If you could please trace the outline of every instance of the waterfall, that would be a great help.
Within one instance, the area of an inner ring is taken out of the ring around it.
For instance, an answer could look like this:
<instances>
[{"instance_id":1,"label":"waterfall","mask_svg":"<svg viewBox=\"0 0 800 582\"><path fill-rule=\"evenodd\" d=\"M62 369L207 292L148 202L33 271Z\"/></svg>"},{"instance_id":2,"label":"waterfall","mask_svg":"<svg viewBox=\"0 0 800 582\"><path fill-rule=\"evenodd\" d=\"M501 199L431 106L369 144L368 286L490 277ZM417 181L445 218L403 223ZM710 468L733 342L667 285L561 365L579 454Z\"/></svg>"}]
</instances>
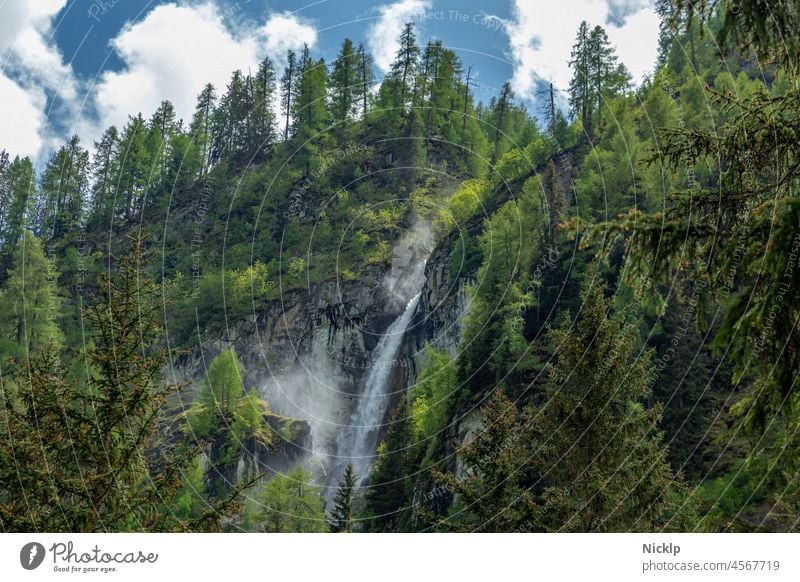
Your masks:
<instances>
[{"instance_id":1,"label":"waterfall","mask_svg":"<svg viewBox=\"0 0 800 582\"><path fill-rule=\"evenodd\" d=\"M375 453L379 431L390 401L390 385L392 370L406 330L412 318L421 294L418 292L407 304L404 311L392 323L376 345L370 368L366 377L363 390L359 396L356 407L351 416L349 425L341 430L337 438L338 457L335 470L331 474L329 497L332 497L348 463L351 461L359 482L367 477L375 459Z\"/></svg>"}]
</instances>

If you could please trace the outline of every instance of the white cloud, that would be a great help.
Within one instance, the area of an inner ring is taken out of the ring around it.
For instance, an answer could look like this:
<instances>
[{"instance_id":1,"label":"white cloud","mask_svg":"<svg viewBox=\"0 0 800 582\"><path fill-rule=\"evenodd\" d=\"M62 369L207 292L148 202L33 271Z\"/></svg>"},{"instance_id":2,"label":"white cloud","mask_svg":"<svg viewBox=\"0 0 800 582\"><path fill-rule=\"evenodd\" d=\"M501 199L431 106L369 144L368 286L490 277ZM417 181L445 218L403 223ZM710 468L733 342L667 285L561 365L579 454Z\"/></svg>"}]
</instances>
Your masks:
<instances>
[{"instance_id":1,"label":"white cloud","mask_svg":"<svg viewBox=\"0 0 800 582\"><path fill-rule=\"evenodd\" d=\"M300 49L305 42L311 46L316 42L316 29L287 13L273 14L260 29L230 30L216 5L209 3L198 6L170 4L158 5L140 21L126 26L111 42L125 64L121 71L110 71L103 74L97 89L96 102L101 126L125 124L128 115L140 112L147 116L165 99L172 101L178 115L188 121L193 113L196 97L207 82L214 84L219 94L223 91L235 69L255 72L258 62L265 54L282 63L286 49Z\"/></svg>"},{"instance_id":2,"label":"white cloud","mask_svg":"<svg viewBox=\"0 0 800 582\"><path fill-rule=\"evenodd\" d=\"M52 42L52 20L66 4L66 0L3 0L1 4L3 16L0 20L0 60L2 66L0 73L0 108L7 113L0 123L0 146L8 149L12 154L29 155L35 158L44 144L50 142L49 127L45 115L47 104L46 92L56 95L66 104L72 103L78 93L77 84L71 66L64 63L62 56Z\"/></svg>"},{"instance_id":3,"label":"white cloud","mask_svg":"<svg viewBox=\"0 0 800 582\"><path fill-rule=\"evenodd\" d=\"M399 37L405 24L422 16L431 6L431 0L402 0L393 4L383 5L378 8L379 14L378 20L371 25L367 33L367 43L376 65L384 72L389 70L399 48Z\"/></svg>"},{"instance_id":4,"label":"white cloud","mask_svg":"<svg viewBox=\"0 0 800 582\"><path fill-rule=\"evenodd\" d=\"M570 54L580 22L584 20L592 27L600 25L606 28L610 40L615 47L620 58L632 73L634 81L638 83L654 64L657 55L658 19L650 0L562 0L546 3L529 0L514 0L511 19L504 24L509 38L511 55L514 65L512 87L521 98L535 102L536 81L540 79L550 81L560 90L567 90L571 74L568 64Z\"/></svg>"},{"instance_id":5,"label":"white cloud","mask_svg":"<svg viewBox=\"0 0 800 582\"><path fill-rule=\"evenodd\" d=\"M0 110L6 113L0 116L0 149L6 149L13 156L18 155L35 157L43 145L44 111L46 104L46 98L43 91L34 88L24 89L4 75L0 74Z\"/></svg>"},{"instance_id":6,"label":"white cloud","mask_svg":"<svg viewBox=\"0 0 800 582\"><path fill-rule=\"evenodd\" d=\"M660 18L652 8L646 8L625 17L623 26L619 27L611 26L606 27L609 38L612 44L616 46L620 59L631 72L635 83L641 82L645 76L653 71L658 52L658 39L660 24Z\"/></svg>"},{"instance_id":7,"label":"white cloud","mask_svg":"<svg viewBox=\"0 0 800 582\"><path fill-rule=\"evenodd\" d=\"M264 46L266 53L279 62L284 62L285 54L288 50L299 50L305 43L312 47L317 41L317 31L307 23L302 22L295 16L289 13L281 13L271 16L260 32L267 38Z\"/></svg>"}]
</instances>

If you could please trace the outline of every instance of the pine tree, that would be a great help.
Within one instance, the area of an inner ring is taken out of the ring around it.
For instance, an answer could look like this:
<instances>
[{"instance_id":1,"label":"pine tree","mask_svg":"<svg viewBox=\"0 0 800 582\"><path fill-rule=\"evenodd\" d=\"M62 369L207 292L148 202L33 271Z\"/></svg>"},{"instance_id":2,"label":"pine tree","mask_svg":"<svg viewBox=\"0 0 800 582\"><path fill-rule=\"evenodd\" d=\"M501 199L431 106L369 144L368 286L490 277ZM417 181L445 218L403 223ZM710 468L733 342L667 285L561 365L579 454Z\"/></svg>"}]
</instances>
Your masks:
<instances>
[{"instance_id":1,"label":"pine tree","mask_svg":"<svg viewBox=\"0 0 800 582\"><path fill-rule=\"evenodd\" d=\"M407 495L406 480L410 473L408 462L413 433L410 415L410 405L404 397L395 410L385 440L378 446L377 459L370 475L369 485L365 501L365 510L369 519L368 526L371 531L391 531L398 526L405 508Z\"/></svg>"},{"instance_id":2,"label":"pine tree","mask_svg":"<svg viewBox=\"0 0 800 582\"><path fill-rule=\"evenodd\" d=\"M341 482L333 500L334 506L330 514L328 521L331 533L353 532L354 503L357 487L357 478L353 469L352 463L348 463Z\"/></svg>"},{"instance_id":3,"label":"pine tree","mask_svg":"<svg viewBox=\"0 0 800 582\"><path fill-rule=\"evenodd\" d=\"M60 300L56 280L56 271L51 261L45 255L41 242L29 231L25 229L16 249L6 283L0 294L0 356L4 360L8 355L24 358L50 344L55 348L59 348L63 342L63 336L56 323L59 313Z\"/></svg>"}]
</instances>

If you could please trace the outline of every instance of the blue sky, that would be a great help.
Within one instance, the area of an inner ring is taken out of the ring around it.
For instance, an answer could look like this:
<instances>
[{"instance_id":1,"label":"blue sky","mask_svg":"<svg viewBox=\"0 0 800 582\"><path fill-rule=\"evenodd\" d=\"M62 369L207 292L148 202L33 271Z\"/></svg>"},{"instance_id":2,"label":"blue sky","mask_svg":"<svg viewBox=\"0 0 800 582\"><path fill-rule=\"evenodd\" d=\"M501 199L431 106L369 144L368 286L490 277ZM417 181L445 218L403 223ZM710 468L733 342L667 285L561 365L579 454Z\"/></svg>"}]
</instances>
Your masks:
<instances>
[{"instance_id":1,"label":"blue sky","mask_svg":"<svg viewBox=\"0 0 800 582\"><path fill-rule=\"evenodd\" d=\"M108 124L124 124L128 114L142 113L147 117L162 99L171 99L180 115L188 119L201 86L211 81L221 90L234 68L250 69L266 54L281 66L287 49L298 49L308 42L314 53L332 61L345 36L364 43L374 55L378 77L387 69L396 48L397 34L406 21L416 22L420 45L433 37L457 51L477 82L474 91L479 100L488 101L508 79L519 97L534 109L538 83L551 80L559 88L565 88L570 74L566 61L580 20L605 26L622 59L639 82L655 61L658 21L649 0L511 0L487 3L474 0L400 0L384 3L361 0L323 0L294 2L279 0L0 0L0 105L5 113L0 118L0 146L12 154L31 155L41 163L64 138L75 132L89 145Z\"/></svg>"}]
</instances>

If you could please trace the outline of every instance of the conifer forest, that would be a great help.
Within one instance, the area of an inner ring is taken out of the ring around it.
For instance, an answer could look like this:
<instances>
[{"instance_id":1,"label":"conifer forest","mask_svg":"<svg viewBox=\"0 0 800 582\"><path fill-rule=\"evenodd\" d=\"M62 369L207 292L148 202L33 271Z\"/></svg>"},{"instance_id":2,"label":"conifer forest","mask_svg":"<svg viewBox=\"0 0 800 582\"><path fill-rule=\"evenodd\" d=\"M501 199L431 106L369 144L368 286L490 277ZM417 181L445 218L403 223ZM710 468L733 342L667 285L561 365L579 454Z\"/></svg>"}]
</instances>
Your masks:
<instances>
[{"instance_id":1,"label":"conifer forest","mask_svg":"<svg viewBox=\"0 0 800 582\"><path fill-rule=\"evenodd\" d=\"M583 20L555 58L569 84L536 70L533 90L511 74L489 92L470 54L429 33L426 19L407 18L386 41L389 59L368 41L328 29L325 43L274 44L226 73L225 84L205 79L182 104L157 83L116 122L93 132L75 118L45 139L37 154L14 144L28 104L4 107L0 136L0 532L799 532L800 520L800 9L796 0L656 0L657 54L641 79L631 72L612 38L615 25ZM40 55L32 45L0 62L5 72ZM131 49L137 24L127 24L114 46L122 54ZM120 7L95 2L99 26ZM13 21L13 5L0 2L0 20ZM164 56L171 80L187 76ZM107 88L119 73L109 72L95 80Z\"/></svg>"}]
</instances>

